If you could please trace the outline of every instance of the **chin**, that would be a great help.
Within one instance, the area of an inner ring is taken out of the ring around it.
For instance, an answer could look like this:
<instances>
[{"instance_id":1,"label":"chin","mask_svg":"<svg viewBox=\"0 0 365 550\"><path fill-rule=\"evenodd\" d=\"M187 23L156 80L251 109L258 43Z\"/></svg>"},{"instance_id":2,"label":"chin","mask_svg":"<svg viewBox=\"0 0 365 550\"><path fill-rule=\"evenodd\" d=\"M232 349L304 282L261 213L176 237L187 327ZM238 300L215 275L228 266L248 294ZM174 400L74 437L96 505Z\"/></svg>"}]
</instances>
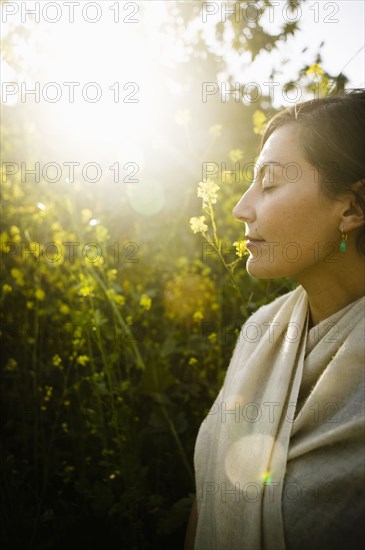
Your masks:
<instances>
[{"instance_id":1,"label":"chin","mask_svg":"<svg viewBox=\"0 0 365 550\"><path fill-rule=\"evenodd\" d=\"M272 263L266 266L263 262L250 261L249 258L246 263L246 269L249 275L255 278L260 279L272 279L276 278L289 277L288 273L284 273L280 268Z\"/></svg>"}]
</instances>

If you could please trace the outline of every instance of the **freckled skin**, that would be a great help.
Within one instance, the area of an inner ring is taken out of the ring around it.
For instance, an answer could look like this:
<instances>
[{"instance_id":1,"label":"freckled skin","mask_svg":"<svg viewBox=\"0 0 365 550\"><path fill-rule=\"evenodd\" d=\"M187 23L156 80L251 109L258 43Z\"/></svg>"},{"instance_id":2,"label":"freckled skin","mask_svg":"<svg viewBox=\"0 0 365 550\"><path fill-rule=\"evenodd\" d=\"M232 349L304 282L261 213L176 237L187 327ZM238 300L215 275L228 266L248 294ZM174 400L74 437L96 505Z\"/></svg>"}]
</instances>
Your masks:
<instances>
[{"instance_id":1,"label":"freckled skin","mask_svg":"<svg viewBox=\"0 0 365 550\"><path fill-rule=\"evenodd\" d=\"M261 180L257 171L253 182L234 209L233 213L237 218L246 223L247 228L246 233L253 237L264 239L267 243L259 245L259 249L251 248L246 270L253 276L259 278L294 277L305 271L318 268L325 258L337 254L337 247L341 236L339 231L340 211L338 203L324 196L320 189L314 169L305 158L300 146L298 128L287 124L275 131L267 141L257 161L259 167L270 161L281 163L285 167L270 165ZM272 187L265 192L264 187Z\"/></svg>"}]
</instances>

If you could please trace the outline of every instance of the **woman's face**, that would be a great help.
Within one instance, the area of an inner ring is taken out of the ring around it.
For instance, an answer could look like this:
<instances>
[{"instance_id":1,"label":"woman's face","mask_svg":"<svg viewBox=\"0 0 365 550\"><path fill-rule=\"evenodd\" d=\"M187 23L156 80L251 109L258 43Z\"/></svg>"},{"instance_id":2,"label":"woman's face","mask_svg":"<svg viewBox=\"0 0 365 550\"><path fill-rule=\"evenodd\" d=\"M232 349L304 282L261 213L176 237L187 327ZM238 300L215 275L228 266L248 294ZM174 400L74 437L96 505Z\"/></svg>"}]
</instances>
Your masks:
<instances>
[{"instance_id":1,"label":"woman's face","mask_svg":"<svg viewBox=\"0 0 365 550\"><path fill-rule=\"evenodd\" d=\"M294 124L288 124L275 130L266 142L257 161L254 180L233 210L233 215L239 220L245 222L246 230L247 247L250 253L246 267L250 275L259 278L292 277L300 280L302 274L306 277L322 268L324 262L334 263L339 261L338 246L341 236L339 229L340 221L340 204L336 201L327 198L320 190L317 173L305 158L299 140L300 128Z\"/></svg>"}]
</instances>

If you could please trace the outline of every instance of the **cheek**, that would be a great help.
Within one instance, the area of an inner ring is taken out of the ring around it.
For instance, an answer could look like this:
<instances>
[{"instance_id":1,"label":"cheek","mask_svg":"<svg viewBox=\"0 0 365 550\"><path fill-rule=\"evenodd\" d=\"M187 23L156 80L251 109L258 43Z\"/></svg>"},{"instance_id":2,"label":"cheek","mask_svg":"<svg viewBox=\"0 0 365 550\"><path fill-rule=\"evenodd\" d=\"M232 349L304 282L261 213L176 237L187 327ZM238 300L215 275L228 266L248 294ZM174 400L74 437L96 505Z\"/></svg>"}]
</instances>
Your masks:
<instances>
[{"instance_id":1,"label":"cheek","mask_svg":"<svg viewBox=\"0 0 365 550\"><path fill-rule=\"evenodd\" d=\"M267 240L271 240L277 238L281 240L290 240L292 236L302 228L305 221L307 226L308 221L305 202L292 195L288 197L287 194L277 192L275 196L268 197L257 212L258 227L259 233L263 235Z\"/></svg>"},{"instance_id":2,"label":"cheek","mask_svg":"<svg viewBox=\"0 0 365 550\"><path fill-rule=\"evenodd\" d=\"M317 231L318 223L323 223L324 213L319 210L317 201L311 196L301 196L299 192L294 193L291 189L290 193L278 193L274 196L270 197L270 202L268 201L262 205L260 219L262 227L270 228L278 237L281 236L286 240L295 239L296 235L301 238Z\"/></svg>"}]
</instances>

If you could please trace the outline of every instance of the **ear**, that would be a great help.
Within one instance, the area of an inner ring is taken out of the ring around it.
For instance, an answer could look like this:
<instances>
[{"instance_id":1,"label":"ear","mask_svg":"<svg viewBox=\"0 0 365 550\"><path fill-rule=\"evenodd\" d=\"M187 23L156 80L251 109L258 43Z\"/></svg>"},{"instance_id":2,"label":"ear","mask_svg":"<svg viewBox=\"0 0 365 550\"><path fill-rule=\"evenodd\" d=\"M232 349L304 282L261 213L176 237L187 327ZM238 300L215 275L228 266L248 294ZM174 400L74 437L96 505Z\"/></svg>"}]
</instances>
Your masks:
<instances>
[{"instance_id":1,"label":"ear","mask_svg":"<svg viewBox=\"0 0 365 550\"><path fill-rule=\"evenodd\" d=\"M348 232L365 225L365 178L352 185L353 192L348 197L340 219L340 224L345 232Z\"/></svg>"}]
</instances>

